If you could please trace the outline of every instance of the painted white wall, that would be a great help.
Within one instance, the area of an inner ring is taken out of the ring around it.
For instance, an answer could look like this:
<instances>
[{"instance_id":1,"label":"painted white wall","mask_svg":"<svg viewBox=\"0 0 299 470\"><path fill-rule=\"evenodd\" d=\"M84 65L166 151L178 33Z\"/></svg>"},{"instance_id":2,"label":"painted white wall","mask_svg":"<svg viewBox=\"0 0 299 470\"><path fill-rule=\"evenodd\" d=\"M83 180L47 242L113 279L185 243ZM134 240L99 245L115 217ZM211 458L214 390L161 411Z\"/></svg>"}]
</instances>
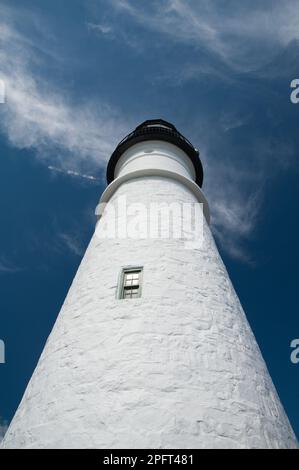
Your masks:
<instances>
[{"instance_id":1,"label":"painted white wall","mask_svg":"<svg viewBox=\"0 0 299 470\"><path fill-rule=\"evenodd\" d=\"M151 169L172 171L190 179L195 180L195 173L193 165L190 159L183 150L170 143L162 141L150 140L152 141L146 141L135 144L122 154L116 166L114 174L115 178L119 177L137 170L142 170Z\"/></svg>"},{"instance_id":2,"label":"painted white wall","mask_svg":"<svg viewBox=\"0 0 299 470\"><path fill-rule=\"evenodd\" d=\"M127 181L137 178L156 176L164 177L165 181L173 179L182 184L192 192L196 200L203 205L203 211L208 224L210 221L210 212L208 203L201 189L195 182L196 177L194 168L190 159L184 151L172 144L167 142L154 140L137 143L122 154L117 163L115 168L114 175L115 179L111 182L102 195L100 202L96 210L97 218L101 217L106 204L118 188Z\"/></svg>"},{"instance_id":3,"label":"painted white wall","mask_svg":"<svg viewBox=\"0 0 299 470\"><path fill-rule=\"evenodd\" d=\"M216 247L208 225L204 219L204 241L202 246L188 250L181 239L99 239L96 231L93 236L27 389L3 442L3 448L287 448L296 447L296 439L285 414L240 303ZM112 194L109 204L113 204L118 197L126 196L128 203L142 202L148 207L151 202L196 202L196 195L185 185L176 179L152 175L125 180ZM129 265L144 266L142 298L119 301L116 297L118 276L122 268ZM119 213L118 221L121 227L127 220ZM99 224L105 224L108 214L106 210Z\"/></svg>"}]
</instances>

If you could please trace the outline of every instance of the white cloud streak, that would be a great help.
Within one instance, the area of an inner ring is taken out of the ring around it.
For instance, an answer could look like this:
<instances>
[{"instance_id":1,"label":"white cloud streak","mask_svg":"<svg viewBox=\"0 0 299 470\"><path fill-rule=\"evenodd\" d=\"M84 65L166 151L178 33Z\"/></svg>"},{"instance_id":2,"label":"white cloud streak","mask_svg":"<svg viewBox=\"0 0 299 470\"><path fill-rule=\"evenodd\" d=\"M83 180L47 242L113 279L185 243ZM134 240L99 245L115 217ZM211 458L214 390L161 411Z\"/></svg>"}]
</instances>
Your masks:
<instances>
[{"instance_id":1,"label":"white cloud streak","mask_svg":"<svg viewBox=\"0 0 299 470\"><path fill-rule=\"evenodd\" d=\"M13 263L8 261L6 258L2 257L1 259L0 257L0 275L3 274L9 274L19 272L23 269Z\"/></svg>"},{"instance_id":2,"label":"white cloud streak","mask_svg":"<svg viewBox=\"0 0 299 470\"><path fill-rule=\"evenodd\" d=\"M253 234L258 220L263 199L263 193L264 189L263 180L263 172L261 168L256 168L256 172L252 175L248 169L234 168L228 161L222 162L214 157L210 158L208 149L206 154L204 150L202 157L206 174L204 189L211 208L211 228L223 250L232 257L248 264L253 265L254 263L250 256L250 252L246 246Z\"/></svg>"},{"instance_id":3,"label":"white cloud streak","mask_svg":"<svg viewBox=\"0 0 299 470\"><path fill-rule=\"evenodd\" d=\"M251 2L213 2L206 0L164 0L150 3L150 7L144 8L138 3L133 0L113 0L114 8L123 14L127 14L144 28L164 34L174 41L205 49L232 68L242 72L253 70L268 62L275 54L275 46L280 45L284 46L293 40L299 40L299 21L298 2L294 0L286 2L277 1L265 2L253 7Z\"/></svg>"},{"instance_id":4,"label":"white cloud streak","mask_svg":"<svg viewBox=\"0 0 299 470\"><path fill-rule=\"evenodd\" d=\"M113 30L114 29L110 26L105 24L99 24L93 23L89 22L91 23L87 23L87 27L90 31L94 31L101 34L106 35L112 32Z\"/></svg>"},{"instance_id":5,"label":"white cloud streak","mask_svg":"<svg viewBox=\"0 0 299 470\"><path fill-rule=\"evenodd\" d=\"M0 55L1 72L0 77L5 82L6 102L1 107L1 127L11 144L21 149L33 149L38 157L48 162L59 162L60 167L81 169L85 164L89 167L99 167L104 165L118 140L124 133L123 121L116 111L106 104L96 103L75 104L74 99L68 98L43 77L41 58L37 56L32 43L16 29L12 12L6 8L1 7L0 40L2 44Z\"/></svg>"},{"instance_id":6,"label":"white cloud streak","mask_svg":"<svg viewBox=\"0 0 299 470\"><path fill-rule=\"evenodd\" d=\"M94 179L86 172L100 167L104 168L108 158L117 142L130 130L128 122L107 104L95 103L78 104L75 100L43 78L43 62L30 40L20 32L14 21L14 11L0 6L0 39L3 45L0 55L1 72L0 79L4 80L6 88L6 103L0 107L2 129L11 144L19 148L33 149L39 158L45 161L50 171L63 172L70 175ZM140 26L148 30L160 33L172 41L193 46L199 50L204 49L227 66L238 71L248 71L260 66L275 53L275 45L285 45L299 37L299 14L292 0L288 3L274 2L268 4L268 8L257 7L253 10L250 3L235 3L233 8L221 7L221 3L204 1L191 1L171 0L155 2L144 8L131 0L112 0L116 11L127 15ZM255 227L262 198L261 186L264 175L262 168L266 161L264 149L260 148L258 153L264 155L249 196L243 190L243 182L249 183L251 176L245 167L243 173L238 169L228 175L227 169L219 164L219 159L209 153L209 145L199 138L194 140L202 148L205 144L207 157L204 165L208 176L205 186L211 207L214 231L225 249L233 256L243 260L248 258L238 242L248 239ZM89 22L89 30L114 39L117 32L117 24ZM241 118L234 111L220 122L223 132L228 132L237 127L241 127L247 118ZM193 63L185 77L218 72L214 65ZM51 50L47 50L47 56L56 60ZM127 33L120 31L120 37L127 37ZM3 264L2 272L10 268ZM186 73L186 67L181 67L182 73ZM230 186L224 183L229 180Z\"/></svg>"},{"instance_id":7,"label":"white cloud streak","mask_svg":"<svg viewBox=\"0 0 299 470\"><path fill-rule=\"evenodd\" d=\"M85 179L87 179L93 181L100 181L100 179L93 176L84 174L71 170L65 170L60 168L54 167L56 166L49 165L48 168L49 170L57 173L61 173L66 175L79 177Z\"/></svg>"},{"instance_id":8,"label":"white cloud streak","mask_svg":"<svg viewBox=\"0 0 299 470\"><path fill-rule=\"evenodd\" d=\"M284 2L277 1L263 2L253 8L251 2L212 2L204 0L170 0L154 1L141 8L140 2L132 0L112 0L116 12L127 18L146 31L157 33L153 38L163 45L163 36L166 44L173 43L191 46L193 51L192 61L157 73L156 80L166 80L174 85L180 84L191 79L200 79L211 76L222 82L225 80L233 86L236 79L231 72L256 72L273 60L279 51L291 42L299 39L299 22L298 3L294 1ZM234 169L235 159L227 166L221 163L219 155L212 155L206 137L213 134L207 125L203 137L194 139L204 151L205 182L204 189L210 202L212 218L212 228L223 249L232 257L247 263L253 264L249 253L244 247L253 235L262 206L265 182L279 168L290 163L294 155L293 149L286 149L277 141L276 146L283 158L278 161L265 137L264 141L252 141L255 175L251 173L250 166L245 163ZM240 115L232 103L231 109L219 118L219 135L223 135L223 143L219 142L219 152L225 141L224 134L243 126L250 121L250 114ZM109 28L115 35L122 30L112 18ZM198 123L209 119L207 109L204 116L198 116ZM200 55L204 50L208 54L209 62ZM273 165L269 170L269 160ZM230 154L234 156L234 148Z\"/></svg>"},{"instance_id":9,"label":"white cloud streak","mask_svg":"<svg viewBox=\"0 0 299 470\"><path fill-rule=\"evenodd\" d=\"M71 253L79 257L82 257L84 253L84 250L78 238L68 233L59 233L58 236L59 238Z\"/></svg>"}]
</instances>

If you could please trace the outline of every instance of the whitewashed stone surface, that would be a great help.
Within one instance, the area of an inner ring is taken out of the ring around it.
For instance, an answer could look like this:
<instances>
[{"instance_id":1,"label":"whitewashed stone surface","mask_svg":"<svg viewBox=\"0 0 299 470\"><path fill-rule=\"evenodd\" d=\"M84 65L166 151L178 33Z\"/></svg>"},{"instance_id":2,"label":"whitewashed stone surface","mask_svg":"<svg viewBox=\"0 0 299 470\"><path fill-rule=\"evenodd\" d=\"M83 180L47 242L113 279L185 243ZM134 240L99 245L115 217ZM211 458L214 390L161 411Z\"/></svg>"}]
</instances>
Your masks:
<instances>
[{"instance_id":1,"label":"whitewashed stone surface","mask_svg":"<svg viewBox=\"0 0 299 470\"><path fill-rule=\"evenodd\" d=\"M152 240L100 240L94 235L83 259L21 403L2 444L5 448L296 448L296 439L278 397L254 337L214 242L209 227L204 225L204 246L191 250L185 250L183 241L174 239ZM122 184L113 197L125 194L130 202L194 201L192 193L177 181L160 177L134 179ZM115 297L120 269L128 265L144 266L142 297L134 300L119 300Z\"/></svg>"}]
</instances>

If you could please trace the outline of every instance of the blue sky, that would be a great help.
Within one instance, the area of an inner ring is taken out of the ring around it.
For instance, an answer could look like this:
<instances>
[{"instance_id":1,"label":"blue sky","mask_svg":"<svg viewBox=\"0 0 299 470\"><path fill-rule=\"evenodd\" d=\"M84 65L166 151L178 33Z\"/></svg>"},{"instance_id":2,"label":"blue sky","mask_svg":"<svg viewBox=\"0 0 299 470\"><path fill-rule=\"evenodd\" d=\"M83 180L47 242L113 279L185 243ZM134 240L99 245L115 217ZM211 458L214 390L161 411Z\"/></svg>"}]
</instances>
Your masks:
<instances>
[{"instance_id":1,"label":"blue sky","mask_svg":"<svg viewBox=\"0 0 299 470\"><path fill-rule=\"evenodd\" d=\"M160 117L170 121L200 150L205 176L203 189L210 203L213 230L218 246L260 346L275 384L295 431L299 435L298 389L299 383L299 366L290 362L290 341L299 337L297 293L299 250L297 241L299 188L298 184L299 106L290 102L290 82L299 76L299 18L298 1L193 1L73 0L65 1L11 0L0 4L0 76L6 87L6 102L0 105L0 194L1 216L0 247L0 337L6 343L6 364L0 364L0 430L12 417L58 313L94 228L94 209L105 186L105 167L113 148L122 137L145 119Z\"/></svg>"}]
</instances>

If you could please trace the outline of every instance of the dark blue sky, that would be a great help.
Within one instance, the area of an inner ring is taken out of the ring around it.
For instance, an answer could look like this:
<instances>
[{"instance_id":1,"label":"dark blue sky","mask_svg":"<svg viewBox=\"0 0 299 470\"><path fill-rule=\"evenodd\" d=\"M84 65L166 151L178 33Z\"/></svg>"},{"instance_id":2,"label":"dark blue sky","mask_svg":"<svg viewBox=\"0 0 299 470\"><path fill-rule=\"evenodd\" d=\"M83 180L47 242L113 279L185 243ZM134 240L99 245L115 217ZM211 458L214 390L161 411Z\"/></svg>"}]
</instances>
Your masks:
<instances>
[{"instance_id":1,"label":"dark blue sky","mask_svg":"<svg viewBox=\"0 0 299 470\"><path fill-rule=\"evenodd\" d=\"M205 173L204 190L210 204L213 230L221 253L261 349L279 394L295 431L299 435L298 389L299 385L299 366L290 362L290 341L299 337L297 296L299 255L297 236L299 227L297 206L299 201L298 168L299 135L298 130L299 106L290 102L290 82L299 76L299 26L298 3L291 1L160 1L73 0L65 1L11 0L0 5L0 77L6 86L6 102L0 105L0 194L1 216L0 247L0 337L6 344L6 364L0 364L0 424L11 419L32 373L94 228L94 209L105 186L105 166L113 148L122 137L145 119L161 117L174 123L200 151ZM93 176L97 180L71 175L70 171Z\"/></svg>"}]
</instances>

